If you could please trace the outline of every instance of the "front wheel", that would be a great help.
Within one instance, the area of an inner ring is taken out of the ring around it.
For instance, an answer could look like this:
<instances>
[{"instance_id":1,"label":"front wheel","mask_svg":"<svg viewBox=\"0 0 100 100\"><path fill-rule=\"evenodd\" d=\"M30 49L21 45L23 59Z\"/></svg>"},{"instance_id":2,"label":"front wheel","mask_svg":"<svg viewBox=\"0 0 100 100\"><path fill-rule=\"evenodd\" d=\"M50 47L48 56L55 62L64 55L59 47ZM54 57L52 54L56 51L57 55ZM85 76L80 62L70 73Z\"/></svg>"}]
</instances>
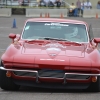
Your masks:
<instances>
[{"instance_id":1,"label":"front wheel","mask_svg":"<svg viewBox=\"0 0 100 100\"><path fill-rule=\"evenodd\" d=\"M92 82L88 89L89 92L100 92L100 76L97 77L97 82L93 83Z\"/></svg>"},{"instance_id":2,"label":"front wheel","mask_svg":"<svg viewBox=\"0 0 100 100\"><path fill-rule=\"evenodd\" d=\"M18 90L20 86L16 85L13 81L11 77L9 78L10 77L6 77L6 72L8 71L0 70L0 87L5 90ZM2 65L2 64L1 63L1 65Z\"/></svg>"}]
</instances>

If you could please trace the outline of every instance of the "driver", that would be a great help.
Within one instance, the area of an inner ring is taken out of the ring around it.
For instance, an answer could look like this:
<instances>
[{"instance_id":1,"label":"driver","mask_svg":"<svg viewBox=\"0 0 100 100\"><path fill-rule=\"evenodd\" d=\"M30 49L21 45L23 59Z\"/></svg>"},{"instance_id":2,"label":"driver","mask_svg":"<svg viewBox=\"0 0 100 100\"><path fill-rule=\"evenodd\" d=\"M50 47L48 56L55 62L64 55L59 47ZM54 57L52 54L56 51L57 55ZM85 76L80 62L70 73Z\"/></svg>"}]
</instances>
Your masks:
<instances>
[{"instance_id":1,"label":"driver","mask_svg":"<svg viewBox=\"0 0 100 100\"><path fill-rule=\"evenodd\" d=\"M65 38L71 41L80 42L82 42L83 41L81 35L80 36L81 32L80 35L78 29L77 27L72 28L72 27L68 29L66 35L65 33Z\"/></svg>"}]
</instances>

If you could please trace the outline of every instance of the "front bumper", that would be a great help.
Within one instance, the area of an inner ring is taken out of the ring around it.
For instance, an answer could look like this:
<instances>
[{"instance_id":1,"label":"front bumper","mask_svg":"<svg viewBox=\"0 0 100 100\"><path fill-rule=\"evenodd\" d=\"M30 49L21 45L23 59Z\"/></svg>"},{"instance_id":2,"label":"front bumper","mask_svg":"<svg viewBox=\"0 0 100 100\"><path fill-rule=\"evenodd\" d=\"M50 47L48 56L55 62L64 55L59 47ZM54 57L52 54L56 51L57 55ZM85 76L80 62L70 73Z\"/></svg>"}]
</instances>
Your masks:
<instances>
[{"instance_id":1,"label":"front bumper","mask_svg":"<svg viewBox=\"0 0 100 100\"><path fill-rule=\"evenodd\" d=\"M77 73L67 72L69 73L65 72L63 76L64 77L58 78L60 77L45 77L41 76L43 77L40 76L38 71L34 70L28 70L24 69L26 70L16 69L11 69L5 68L2 66L1 65L0 70L10 71L15 72L27 72L34 73L35 74L36 82L39 83L39 78L48 79L59 79L63 80L63 84L66 84L67 83L66 79L70 79L70 78L66 76L70 75L74 75L85 76L90 76L88 77L95 76L100 76L100 74L84 73ZM88 80L90 78L86 79L72 79L75 80Z\"/></svg>"},{"instance_id":2,"label":"front bumper","mask_svg":"<svg viewBox=\"0 0 100 100\"><path fill-rule=\"evenodd\" d=\"M49 83L47 82L37 83L32 81L20 80L13 79L13 82L18 85L25 86L37 87L42 88L56 89L87 89L90 85L92 83L80 83L82 84L78 83L69 83L65 84L57 83L51 83L53 82Z\"/></svg>"}]
</instances>

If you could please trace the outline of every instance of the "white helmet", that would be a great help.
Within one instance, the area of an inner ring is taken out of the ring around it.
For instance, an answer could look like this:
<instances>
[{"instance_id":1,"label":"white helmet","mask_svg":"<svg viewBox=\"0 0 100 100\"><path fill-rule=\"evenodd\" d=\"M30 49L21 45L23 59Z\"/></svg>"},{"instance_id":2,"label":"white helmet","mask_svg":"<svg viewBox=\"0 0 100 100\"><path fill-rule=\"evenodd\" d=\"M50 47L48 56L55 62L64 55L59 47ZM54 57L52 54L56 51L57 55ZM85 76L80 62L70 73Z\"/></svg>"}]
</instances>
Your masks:
<instances>
[{"instance_id":1,"label":"white helmet","mask_svg":"<svg viewBox=\"0 0 100 100\"><path fill-rule=\"evenodd\" d=\"M77 36L78 32L78 28L76 26L75 28L68 28L69 30L67 31L69 32L65 34L66 38L71 38Z\"/></svg>"}]
</instances>

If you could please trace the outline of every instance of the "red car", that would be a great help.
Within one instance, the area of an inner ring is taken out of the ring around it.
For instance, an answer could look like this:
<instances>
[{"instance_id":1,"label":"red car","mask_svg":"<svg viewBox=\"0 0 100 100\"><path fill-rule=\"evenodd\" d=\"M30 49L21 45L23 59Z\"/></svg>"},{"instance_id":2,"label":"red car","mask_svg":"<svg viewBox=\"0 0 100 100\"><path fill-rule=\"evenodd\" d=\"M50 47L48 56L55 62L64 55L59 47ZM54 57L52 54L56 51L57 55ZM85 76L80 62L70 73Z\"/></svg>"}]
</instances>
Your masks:
<instances>
[{"instance_id":1,"label":"red car","mask_svg":"<svg viewBox=\"0 0 100 100\"><path fill-rule=\"evenodd\" d=\"M49 18L32 18L34 19L29 19L26 21L21 35L11 33L8 37L12 39L12 42L3 54L1 58L0 75L0 87L5 90L18 90L20 86L30 86L37 87L67 89L87 89L93 91L100 91L100 53L98 47L98 43L100 43L100 38L95 38L94 39L91 24L89 27L86 22L74 20L65 19Z\"/></svg>"}]
</instances>

